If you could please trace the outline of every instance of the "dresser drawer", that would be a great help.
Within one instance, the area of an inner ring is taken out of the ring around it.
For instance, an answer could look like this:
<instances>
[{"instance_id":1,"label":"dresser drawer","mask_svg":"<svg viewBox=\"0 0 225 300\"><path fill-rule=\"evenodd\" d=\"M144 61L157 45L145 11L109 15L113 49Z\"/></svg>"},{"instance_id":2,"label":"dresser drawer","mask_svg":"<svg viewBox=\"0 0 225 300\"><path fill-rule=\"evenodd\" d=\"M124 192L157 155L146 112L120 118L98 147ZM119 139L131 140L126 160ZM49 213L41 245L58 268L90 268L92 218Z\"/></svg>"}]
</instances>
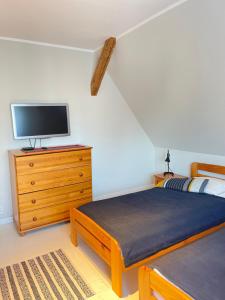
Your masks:
<instances>
[{"instance_id":1,"label":"dresser drawer","mask_svg":"<svg viewBox=\"0 0 225 300\"><path fill-rule=\"evenodd\" d=\"M18 199L19 203L19 207L21 212L32 211L35 209L46 207L53 205L57 205L62 203L69 202L82 199L92 199L92 185L91 181L73 185L72 185L41 191L35 192L19 195Z\"/></svg>"},{"instance_id":2,"label":"dresser drawer","mask_svg":"<svg viewBox=\"0 0 225 300\"><path fill-rule=\"evenodd\" d=\"M62 170L49 171L49 172L36 173L27 175L18 175L17 179L18 193L21 194L38 191L52 188L61 187L66 185L70 185L87 181L91 181L91 164L80 167L64 169Z\"/></svg>"},{"instance_id":3,"label":"dresser drawer","mask_svg":"<svg viewBox=\"0 0 225 300\"><path fill-rule=\"evenodd\" d=\"M16 166L17 174L20 175L30 174L34 173L50 171L81 166L91 162L91 150L87 149L88 150L73 151L58 153L45 154L37 155L30 155L22 157L17 157L16 162Z\"/></svg>"},{"instance_id":4,"label":"dresser drawer","mask_svg":"<svg viewBox=\"0 0 225 300\"><path fill-rule=\"evenodd\" d=\"M88 199L82 199L84 200L79 200L52 206L46 208L40 209L35 210L31 212L25 212L20 214L20 230L23 231L53 223L69 219L70 209L70 208L74 207L78 207L86 203L90 202L90 200Z\"/></svg>"}]
</instances>

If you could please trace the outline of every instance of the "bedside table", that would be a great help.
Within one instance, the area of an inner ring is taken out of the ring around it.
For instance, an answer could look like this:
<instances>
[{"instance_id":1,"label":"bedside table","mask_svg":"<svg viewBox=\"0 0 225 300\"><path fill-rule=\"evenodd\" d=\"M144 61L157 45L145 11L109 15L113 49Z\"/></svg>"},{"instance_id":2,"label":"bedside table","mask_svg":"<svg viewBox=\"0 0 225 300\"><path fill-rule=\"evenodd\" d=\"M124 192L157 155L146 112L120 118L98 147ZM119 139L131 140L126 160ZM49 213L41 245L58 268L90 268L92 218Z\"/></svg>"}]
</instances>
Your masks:
<instances>
[{"instance_id":1,"label":"bedside table","mask_svg":"<svg viewBox=\"0 0 225 300\"><path fill-rule=\"evenodd\" d=\"M170 175L163 176L165 175L162 173L158 174L155 174L154 177L154 181L156 186L157 184L165 179L172 178L187 178L187 176L183 176L178 174L174 174L174 176Z\"/></svg>"}]
</instances>

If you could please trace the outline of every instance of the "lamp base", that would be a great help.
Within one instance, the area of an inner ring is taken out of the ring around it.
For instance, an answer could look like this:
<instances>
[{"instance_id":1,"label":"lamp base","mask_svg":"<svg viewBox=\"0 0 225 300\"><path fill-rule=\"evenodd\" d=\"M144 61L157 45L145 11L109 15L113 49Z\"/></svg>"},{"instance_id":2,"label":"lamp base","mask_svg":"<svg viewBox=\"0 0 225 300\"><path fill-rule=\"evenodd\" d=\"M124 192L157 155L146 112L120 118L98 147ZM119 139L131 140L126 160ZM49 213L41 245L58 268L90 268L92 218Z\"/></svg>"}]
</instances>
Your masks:
<instances>
[{"instance_id":1,"label":"lamp base","mask_svg":"<svg viewBox=\"0 0 225 300\"><path fill-rule=\"evenodd\" d=\"M164 174L163 172L164 176L171 175L169 176L174 176L174 173L172 172L164 172Z\"/></svg>"}]
</instances>

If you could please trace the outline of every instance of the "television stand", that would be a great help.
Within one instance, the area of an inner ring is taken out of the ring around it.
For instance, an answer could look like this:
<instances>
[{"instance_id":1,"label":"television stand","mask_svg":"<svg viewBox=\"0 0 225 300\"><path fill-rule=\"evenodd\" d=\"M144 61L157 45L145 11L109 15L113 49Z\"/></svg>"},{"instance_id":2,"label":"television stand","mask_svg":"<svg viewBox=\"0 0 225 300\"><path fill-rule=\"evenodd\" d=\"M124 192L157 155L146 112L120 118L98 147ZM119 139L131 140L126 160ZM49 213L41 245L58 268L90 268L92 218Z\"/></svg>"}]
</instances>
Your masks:
<instances>
[{"instance_id":1,"label":"television stand","mask_svg":"<svg viewBox=\"0 0 225 300\"><path fill-rule=\"evenodd\" d=\"M21 235L28 231L52 224L62 222L69 220L70 214L70 208L74 207L78 207L91 201L92 195L91 147L85 146L78 148L78 146L62 147L54 147L54 150L42 150L42 149L24 152L20 150L13 150L9 151L12 190L12 194L14 214L14 220L18 231Z\"/></svg>"},{"instance_id":2,"label":"television stand","mask_svg":"<svg viewBox=\"0 0 225 300\"><path fill-rule=\"evenodd\" d=\"M21 151L27 152L25 151L32 151L36 148L32 147L24 147L20 149L22 150Z\"/></svg>"}]
</instances>

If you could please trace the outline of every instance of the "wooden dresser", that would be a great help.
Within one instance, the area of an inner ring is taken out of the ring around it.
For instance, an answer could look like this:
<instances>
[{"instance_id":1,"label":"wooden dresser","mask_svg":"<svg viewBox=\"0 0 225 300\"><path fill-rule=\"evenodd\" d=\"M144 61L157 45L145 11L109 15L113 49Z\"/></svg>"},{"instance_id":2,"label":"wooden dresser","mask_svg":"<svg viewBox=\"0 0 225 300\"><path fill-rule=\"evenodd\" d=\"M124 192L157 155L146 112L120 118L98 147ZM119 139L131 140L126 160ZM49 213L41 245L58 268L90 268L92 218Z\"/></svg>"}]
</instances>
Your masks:
<instances>
[{"instance_id":1,"label":"wooden dresser","mask_svg":"<svg viewBox=\"0 0 225 300\"><path fill-rule=\"evenodd\" d=\"M44 150L29 152L25 152L18 150L9 151L12 191L12 195L14 219L18 232L22 235L27 231L48 225L64 221L69 220L69 211L71 207L77 207L88 202L92 201L92 179L91 156L91 147L83 146L72 146L70 147L62 147Z\"/></svg>"}]
</instances>

